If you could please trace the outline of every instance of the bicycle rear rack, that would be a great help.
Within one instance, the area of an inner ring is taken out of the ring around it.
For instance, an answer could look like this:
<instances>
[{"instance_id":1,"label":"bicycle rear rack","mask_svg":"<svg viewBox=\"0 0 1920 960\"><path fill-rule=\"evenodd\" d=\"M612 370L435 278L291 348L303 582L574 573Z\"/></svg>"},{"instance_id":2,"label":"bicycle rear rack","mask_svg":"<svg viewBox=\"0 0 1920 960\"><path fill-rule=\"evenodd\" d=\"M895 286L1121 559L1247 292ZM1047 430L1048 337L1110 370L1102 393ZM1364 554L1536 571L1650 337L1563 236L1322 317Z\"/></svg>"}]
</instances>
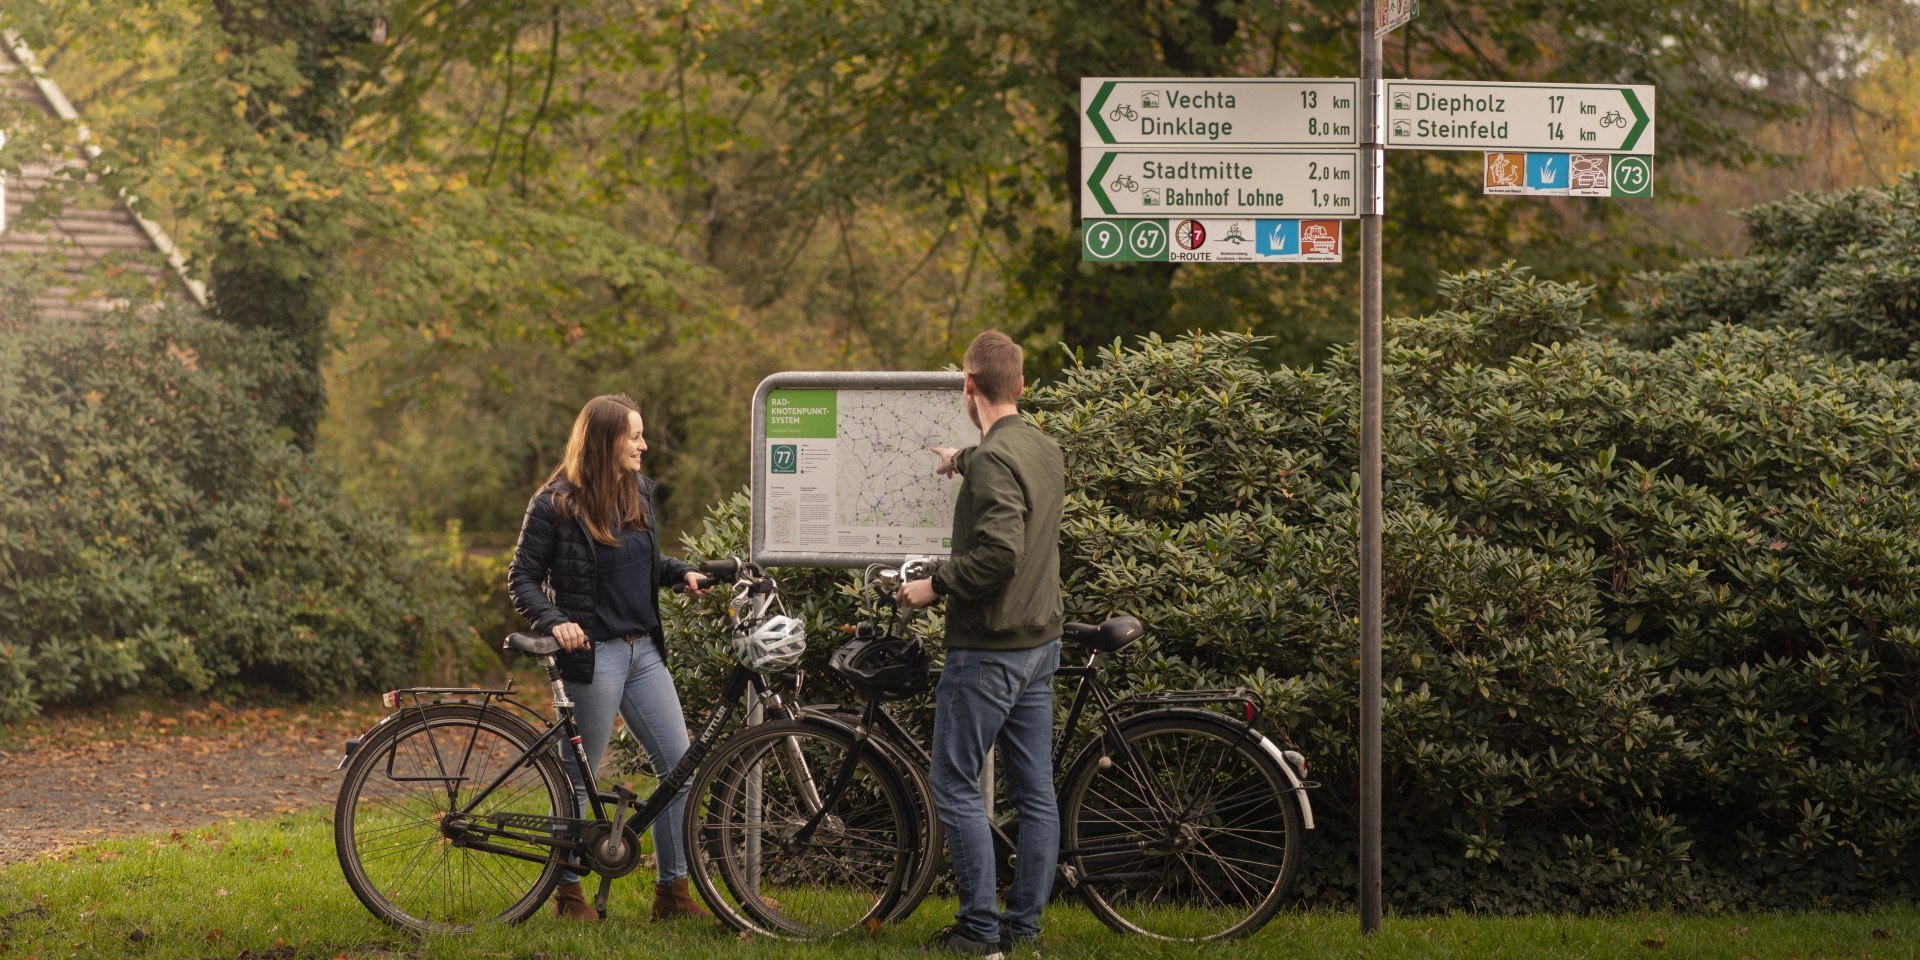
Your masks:
<instances>
[{"instance_id":1,"label":"bicycle rear rack","mask_svg":"<svg viewBox=\"0 0 1920 960\"><path fill-rule=\"evenodd\" d=\"M1108 712L1175 706L1230 707L1244 721L1251 724L1264 712L1264 704L1257 694L1243 686L1227 689L1169 690L1134 693L1114 702Z\"/></svg>"}]
</instances>

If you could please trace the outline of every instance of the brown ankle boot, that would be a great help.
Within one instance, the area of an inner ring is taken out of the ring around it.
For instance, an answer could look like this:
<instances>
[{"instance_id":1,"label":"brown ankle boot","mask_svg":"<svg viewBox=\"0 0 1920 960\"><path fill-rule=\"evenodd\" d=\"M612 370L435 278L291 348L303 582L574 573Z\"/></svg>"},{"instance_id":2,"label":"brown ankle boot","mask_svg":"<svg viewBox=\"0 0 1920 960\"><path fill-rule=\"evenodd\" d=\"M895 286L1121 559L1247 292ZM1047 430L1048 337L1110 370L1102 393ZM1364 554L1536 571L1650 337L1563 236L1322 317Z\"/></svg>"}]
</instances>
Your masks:
<instances>
[{"instance_id":1,"label":"brown ankle boot","mask_svg":"<svg viewBox=\"0 0 1920 960\"><path fill-rule=\"evenodd\" d=\"M655 921L683 917L691 917L703 919L712 919L712 915L698 902L689 889L689 882L685 877L675 880L656 884L651 916Z\"/></svg>"},{"instance_id":2,"label":"brown ankle boot","mask_svg":"<svg viewBox=\"0 0 1920 960\"><path fill-rule=\"evenodd\" d=\"M577 882L563 883L555 889L554 900L557 918L567 920L597 921L601 918L584 896L581 883Z\"/></svg>"}]
</instances>

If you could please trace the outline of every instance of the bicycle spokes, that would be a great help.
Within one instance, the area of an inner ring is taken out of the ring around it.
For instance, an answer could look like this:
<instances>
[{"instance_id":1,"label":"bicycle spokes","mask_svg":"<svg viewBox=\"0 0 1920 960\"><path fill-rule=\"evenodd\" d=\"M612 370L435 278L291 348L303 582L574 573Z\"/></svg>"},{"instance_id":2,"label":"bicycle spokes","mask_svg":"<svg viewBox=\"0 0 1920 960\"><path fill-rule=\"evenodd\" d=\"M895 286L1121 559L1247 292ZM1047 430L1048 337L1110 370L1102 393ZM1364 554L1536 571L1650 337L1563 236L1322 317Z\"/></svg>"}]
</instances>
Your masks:
<instances>
[{"instance_id":1,"label":"bicycle spokes","mask_svg":"<svg viewBox=\"0 0 1920 960\"><path fill-rule=\"evenodd\" d=\"M772 936L810 939L856 928L872 917L881 917L901 886L913 832L901 786L869 750L862 754L851 738L797 725L772 724L728 742L729 751L697 786L691 825L705 875L700 886L722 896L718 906L737 923Z\"/></svg>"},{"instance_id":2,"label":"bicycle spokes","mask_svg":"<svg viewBox=\"0 0 1920 960\"><path fill-rule=\"evenodd\" d=\"M458 930L492 919L516 919L538 906L556 868L550 840L565 837L573 811L557 809L568 797L550 760L514 766L526 746L518 732L468 712L443 712L403 721L386 736L366 745L350 772L337 813L341 856L355 890L370 907L392 922L428 930ZM505 773L505 779L465 814L459 813L480 790Z\"/></svg>"},{"instance_id":3,"label":"bicycle spokes","mask_svg":"<svg viewBox=\"0 0 1920 960\"><path fill-rule=\"evenodd\" d=\"M1227 938L1256 927L1271 915L1291 873L1299 821L1270 760L1231 734L1170 720L1131 727L1126 734L1129 757L1113 756L1106 765L1092 764L1077 778L1065 809L1071 812L1064 853L1098 912L1110 913L1109 922L1148 936L1181 940Z\"/></svg>"}]
</instances>

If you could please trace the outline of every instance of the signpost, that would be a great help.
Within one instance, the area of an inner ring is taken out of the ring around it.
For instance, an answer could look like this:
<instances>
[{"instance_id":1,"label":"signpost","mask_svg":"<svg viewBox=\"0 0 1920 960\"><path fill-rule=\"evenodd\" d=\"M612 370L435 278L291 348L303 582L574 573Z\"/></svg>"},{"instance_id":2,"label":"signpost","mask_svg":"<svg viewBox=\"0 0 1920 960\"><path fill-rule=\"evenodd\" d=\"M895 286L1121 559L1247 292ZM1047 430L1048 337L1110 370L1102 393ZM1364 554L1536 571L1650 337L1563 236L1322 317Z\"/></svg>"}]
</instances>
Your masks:
<instances>
[{"instance_id":1,"label":"signpost","mask_svg":"<svg viewBox=\"0 0 1920 960\"><path fill-rule=\"evenodd\" d=\"M1565 151L1650 154L1655 152L1654 86L1386 80L1386 147L1446 150Z\"/></svg>"},{"instance_id":2,"label":"signpost","mask_svg":"<svg viewBox=\"0 0 1920 960\"><path fill-rule=\"evenodd\" d=\"M1378 933L1382 915L1382 475L1382 407L1384 152L1388 148L1483 151L1485 192L1528 196L1651 197L1655 126L1655 87L1642 85L1502 83L1382 79L1381 38L1418 16L1418 0L1360 0L1360 79L1082 79L1082 259L1109 262L1337 262L1341 256L1341 220L1358 219L1360 244L1359 601L1359 911L1363 933Z\"/></svg>"},{"instance_id":3,"label":"signpost","mask_svg":"<svg viewBox=\"0 0 1920 960\"><path fill-rule=\"evenodd\" d=\"M1359 443L1360 503L1358 556L1359 654L1360 688L1358 726L1359 911L1362 934L1378 933L1382 915L1382 675L1382 486L1381 463L1383 404L1383 276L1384 158L1380 88L1383 31L1375 17L1381 11L1372 0L1361 0L1361 79L1370 93L1364 113L1367 193L1361 224L1361 269L1359 334L1361 366Z\"/></svg>"},{"instance_id":4,"label":"signpost","mask_svg":"<svg viewBox=\"0 0 1920 960\"><path fill-rule=\"evenodd\" d=\"M1183 144L1230 147L1357 146L1359 81L1351 79L1284 79L1082 78L1081 85L1082 110L1081 141L1084 148L1096 145L1160 145Z\"/></svg>"}]
</instances>

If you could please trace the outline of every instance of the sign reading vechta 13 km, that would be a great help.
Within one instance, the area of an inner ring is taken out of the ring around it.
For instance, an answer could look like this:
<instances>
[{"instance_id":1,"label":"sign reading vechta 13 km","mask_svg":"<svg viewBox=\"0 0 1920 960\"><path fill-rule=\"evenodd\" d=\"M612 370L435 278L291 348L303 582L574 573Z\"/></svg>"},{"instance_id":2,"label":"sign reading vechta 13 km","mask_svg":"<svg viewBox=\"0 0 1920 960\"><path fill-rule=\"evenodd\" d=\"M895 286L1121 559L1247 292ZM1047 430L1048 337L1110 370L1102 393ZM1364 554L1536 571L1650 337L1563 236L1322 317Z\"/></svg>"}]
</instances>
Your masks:
<instances>
[{"instance_id":1,"label":"sign reading vechta 13 km","mask_svg":"<svg viewBox=\"0 0 1920 960\"><path fill-rule=\"evenodd\" d=\"M1655 88L1651 86L1386 80L1386 147L1452 150L1532 150L1651 154L1655 153Z\"/></svg>"},{"instance_id":2,"label":"sign reading vechta 13 km","mask_svg":"<svg viewBox=\"0 0 1920 960\"><path fill-rule=\"evenodd\" d=\"M1357 218L1357 186L1360 168L1359 151L1256 151L1120 150L1083 149L1082 216L1137 217L1196 216Z\"/></svg>"},{"instance_id":3,"label":"sign reading vechta 13 km","mask_svg":"<svg viewBox=\"0 0 1920 960\"><path fill-rule=\"evenodd\" d=\"M1358 80L1348 79L1295 79L1085 78L1081 79L1081 145L1194 145L1232 147L1358 146Z\"/></svg>"}]
</instances>

